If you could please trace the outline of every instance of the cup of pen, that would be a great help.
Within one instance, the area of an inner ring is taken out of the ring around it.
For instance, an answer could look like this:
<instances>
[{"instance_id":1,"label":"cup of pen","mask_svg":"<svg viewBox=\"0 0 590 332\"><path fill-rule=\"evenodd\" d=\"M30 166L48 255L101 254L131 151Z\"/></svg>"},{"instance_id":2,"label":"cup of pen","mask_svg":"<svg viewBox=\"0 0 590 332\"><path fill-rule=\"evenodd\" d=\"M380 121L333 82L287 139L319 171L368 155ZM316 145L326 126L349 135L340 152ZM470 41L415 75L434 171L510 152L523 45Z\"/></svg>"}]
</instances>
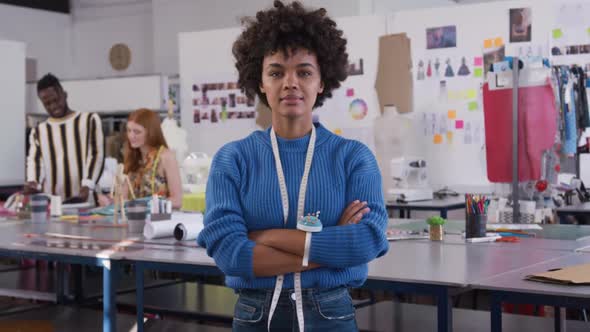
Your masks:
<instances>
[{"instance_id":1,"label":"cup of pen","mask_svg":"<svg viewBox=\"0 0 590 332\"><path fill-rule=\"evenodd\" d=\"M465 238L475 238L486 237L487 213L487 209L490 200L483 195L474 195L468 194L466 197L466 215L465 234Z\"/></svg>"},{"instance_id":2,"label":"cup of pen","mask_svg":"<svg viewBox=\"0 0 590 332\"><path fill-rule=\"evenodd\" d=\"M41 194L35 194L30 197L31 215L31 221L34 223L40 223L47 222L48 216L47 218L48 211L49 199L47 195Z\"/></svg>"}]
</instances>

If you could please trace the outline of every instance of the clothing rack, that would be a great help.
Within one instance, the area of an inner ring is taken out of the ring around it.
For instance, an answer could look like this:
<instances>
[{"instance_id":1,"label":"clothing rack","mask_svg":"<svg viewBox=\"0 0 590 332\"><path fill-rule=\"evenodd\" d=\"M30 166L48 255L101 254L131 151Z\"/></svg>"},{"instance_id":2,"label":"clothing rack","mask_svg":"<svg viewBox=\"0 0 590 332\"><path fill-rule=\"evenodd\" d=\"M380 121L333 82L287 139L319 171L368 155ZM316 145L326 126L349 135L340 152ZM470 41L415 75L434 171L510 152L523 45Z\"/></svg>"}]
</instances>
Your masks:
<instances>
[{"instance_id":1,"label":"clothing rack","mask_svg":"<svg viewBox=\"0 0 590 332\"><path fill-rule=\"evenodd\" d=\"M505 157L505 167L498 163L498 150L492 153L493 158L492 165L501 168L494 168L495 172L487 174L492 182L510 183L512 195L510 201L512 205L512 223L523 223L523 216L520 210L521 181L534 181L538 179L547 180L548 173L546 163L550 154L547 149L554 144L552 139L539 141L539 134L534 132L534 128L528 129L527 124L537 120L547 124L547 117L542 120L535 114L543 109L533 106L534 113L529 114L528 109L531 97L540 92L539 98L549 99L551 94L547 91L547 81L550 72L548 62L538 59L525 65L531 68L524 74L525 63L518 57L507 57L505 60L492 66L500 72L494 73L494 77L488 77L486 89L484 93L484 102L489 103L490 113L485 115L486 119L486 126L491 125L486 130L491 129L496 136L503 132L507 135L512 134L512 140L508 139L502 142L507 146L511 145L512 150ZM499 113L496 122L492 121L497 115L491 116L492 110L500 106L503 112ZM535 142L531 150L528 146L528 138ZM543 152L530 155L531 151L543 151ZM553 117L552 113L547 113L549 119ZM524 118L519 118L523 110ZM544 150L534 150L540 146ZM508 98L501 102L499 98ZM526 107L519 111L519 106ZM520 88L528 88L521 92ZM505 92L493 91L495 90L504 90ZM520 93L526 93L521 98ZM534 64L539 63L539 68Z\"/></svg>"}]
</instances>

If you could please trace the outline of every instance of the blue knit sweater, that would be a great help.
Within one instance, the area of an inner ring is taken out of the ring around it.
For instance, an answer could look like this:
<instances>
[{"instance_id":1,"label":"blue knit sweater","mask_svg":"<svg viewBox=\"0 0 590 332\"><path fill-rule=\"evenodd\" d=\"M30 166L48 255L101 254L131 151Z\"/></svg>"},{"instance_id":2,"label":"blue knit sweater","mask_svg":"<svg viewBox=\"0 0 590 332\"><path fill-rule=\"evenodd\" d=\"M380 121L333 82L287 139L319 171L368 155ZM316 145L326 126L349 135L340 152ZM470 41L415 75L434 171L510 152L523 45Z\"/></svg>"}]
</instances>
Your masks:
<instances>
[{"instance_id":1,"label":"blue knit sweater","mask_svg":"<svg viewBox=\"0 0 590 332\"><path fill-rule=\"evenodd\" d=\"M255 243L248 239L248 231L282 228L295 229L296 225L297 201L310 135L301 138L290 140L277 137L289 199L288 225L284 226L282 203L277 174L268 130L255 132L244 139L230 143L221 148L214 158L207 183L205 225L197 240L199 245L206 248L209 254L226 276L226 284L233 289L249 288L273 289L276 277L255 277L253 271L253 250ZM315 152L310 171L304 210L305 214L321 211L320 216L324 229L312 235L309 260L323 267L302 272L302 288L329 288L339 286L357 287L363 284L367 276L367 263L377 257L384 255L389 249L385 234L387 217L382 190L382 180L375 158L369 149L361 143L336 136L320 125L316 125L317 133ZM356 225L337 226L340 216L349 203L357 199L368 202L371 211ZM285 276L284 288L294 288L293 273Z\"/></svg>"}]
</instances>

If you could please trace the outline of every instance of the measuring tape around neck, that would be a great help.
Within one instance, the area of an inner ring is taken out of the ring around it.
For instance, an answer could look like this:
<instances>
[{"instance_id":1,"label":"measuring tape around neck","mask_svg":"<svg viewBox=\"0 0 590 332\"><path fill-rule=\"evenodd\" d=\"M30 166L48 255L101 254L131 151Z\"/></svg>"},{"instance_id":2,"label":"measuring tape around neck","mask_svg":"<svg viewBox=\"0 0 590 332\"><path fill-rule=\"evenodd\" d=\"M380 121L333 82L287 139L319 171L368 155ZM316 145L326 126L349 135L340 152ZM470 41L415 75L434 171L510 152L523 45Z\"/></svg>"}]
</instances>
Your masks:
<instances>
[{"instance_id":1,"label":"measuring tape around neck","mask_svg":"<svg viewBox=\"0 0 590 332\"><path fill-rule=\"evenodd\" d=\"M301 180L299 192L297 212L297 221L304 215L304 207L307 184L315 147L316 135L315 125L312 125L311 135L307 150L304 172ZM280 189L283 209L284 225L287 224L289 209L288 193L279 152L277 138L273 128L271 128L270 134L272 147ZM299 332L304 332L304 323L302 299L301 280L301 273L295 273L294 278L295 298ZM280 296L284 279L284 275L279 275L276 279L275 288L273 293L267 326L270 332L270 324Z\"/></svg>"}]
</instances>

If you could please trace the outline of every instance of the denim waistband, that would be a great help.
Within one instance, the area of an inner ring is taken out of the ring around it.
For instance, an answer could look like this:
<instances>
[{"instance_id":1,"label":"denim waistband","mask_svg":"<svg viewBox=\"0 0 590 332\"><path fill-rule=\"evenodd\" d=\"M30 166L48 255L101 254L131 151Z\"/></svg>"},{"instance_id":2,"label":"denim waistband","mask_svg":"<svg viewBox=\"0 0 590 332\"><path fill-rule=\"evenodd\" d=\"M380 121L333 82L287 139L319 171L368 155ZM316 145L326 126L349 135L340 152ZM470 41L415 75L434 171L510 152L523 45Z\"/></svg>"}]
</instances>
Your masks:
<instances>
[{"instance_id":1,"label":"denim waistband","mask_svg":"<svg viewBox=\"0 0 590 332\"><path fill-rule=\"evenodd\" d=\"M337 287L326 289L322 289L312 288L302 289L302 294L303 298L313 298L316 300L325 300L342 296L343 293L348 293L348 288L344 286ZM248 297L255 298L262 300L272 298L274 290L268 289L240 289L236 291L239 295L243 295ZM291 288L287 289L283 289L281 292L281 297L284 295L289 295L294 293L294 289Z\"/></svg>"}]
</instances>

